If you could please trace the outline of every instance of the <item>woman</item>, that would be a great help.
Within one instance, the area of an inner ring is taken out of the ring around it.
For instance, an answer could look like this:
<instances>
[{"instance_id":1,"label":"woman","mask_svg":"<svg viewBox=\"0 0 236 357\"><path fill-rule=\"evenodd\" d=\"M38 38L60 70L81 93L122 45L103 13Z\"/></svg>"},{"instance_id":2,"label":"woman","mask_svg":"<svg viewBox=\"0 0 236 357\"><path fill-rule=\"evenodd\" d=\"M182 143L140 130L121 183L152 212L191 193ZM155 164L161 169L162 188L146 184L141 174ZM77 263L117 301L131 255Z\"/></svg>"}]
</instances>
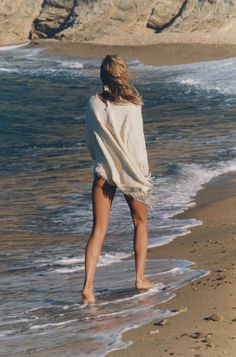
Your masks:
<instances>
[{"instance_id":1,"label":"woman","mask_svg":"<svg viewBox=\"0 0 236 357\"><path fill-rule=\"evenodd\" d=\"M93 287L95 271L109 222L110 210L117 186L123 192L131 213L134 226L134 245L136 276L136 281L135 285L137 289L150 289L155 285L144 275L148 241L147 224L147 210L150 205L149 193L152 186L148 163L143 127L141 108L143 103L135 88L129 82L128 65L119 55L106 55L101 64L100 75L103 86L102 92L91 97L87 105L86 120L86 132L85 137L91 156L95 162L94 171L94 179L92 189L93 219L93 228L87 244L85 256L85 280L82 295L83 304L91 304L95 302Z\"/></svg>"}]
</instances>

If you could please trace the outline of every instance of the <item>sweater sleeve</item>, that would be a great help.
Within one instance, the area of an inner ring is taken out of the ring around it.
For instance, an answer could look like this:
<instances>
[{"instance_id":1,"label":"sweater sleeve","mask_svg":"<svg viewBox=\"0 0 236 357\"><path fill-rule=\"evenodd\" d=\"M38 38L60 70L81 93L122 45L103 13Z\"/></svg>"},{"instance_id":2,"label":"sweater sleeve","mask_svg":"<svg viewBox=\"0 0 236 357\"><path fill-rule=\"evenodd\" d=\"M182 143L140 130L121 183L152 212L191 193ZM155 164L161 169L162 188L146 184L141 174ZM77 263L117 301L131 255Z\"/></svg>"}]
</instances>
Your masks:
<instances>
[{"instance_id":1,"label":"sweater sleeve","mask_svg":"<svg viewBox=\"0 0 236 357\"><path fill-rule=\"evenodd\" d=\"M96 160L96 139L93 128L93 115L94 115L91 109L91 105L89 101L86 108L85 128L85 141L87 145L89 152L93 160Z\"/></svg>"},{"instance_id":2,"label":"sweater sleeve","mask_svg":"<svg viewBox=\"0 0 236 357\"><path fill-rule=\"evenodd\" d=\"M134 105L135 109L131 111L130 118L130 126L128 136L128 150L136 163L140 168L144 175L144 176L148 177L150 175L149 168L145 139L143 125L142 109L141 106Z\"/></svg>"}]
</instances>

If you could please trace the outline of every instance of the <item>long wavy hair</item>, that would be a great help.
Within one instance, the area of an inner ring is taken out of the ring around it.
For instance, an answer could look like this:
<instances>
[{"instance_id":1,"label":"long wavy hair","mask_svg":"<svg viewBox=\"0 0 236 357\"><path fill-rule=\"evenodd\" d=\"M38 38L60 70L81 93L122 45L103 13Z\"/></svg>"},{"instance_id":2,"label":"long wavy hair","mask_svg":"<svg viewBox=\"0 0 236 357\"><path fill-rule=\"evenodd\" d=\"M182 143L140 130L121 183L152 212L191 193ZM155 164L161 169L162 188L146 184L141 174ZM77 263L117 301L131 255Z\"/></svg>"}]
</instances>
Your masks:
<instances>
[{"instance_id":1,"label":"long wavy hair","mask_svg":"<svg viewBox=\"0 0 236 357\"><path fill-rule=\"evenodd\" d=\"M130 77L128 70L128 66L124 59L117 55L107 55L102 61L100 69L100 77L103 84L103 90L101 94L102 99L105 103L108 101L119 104L131 102L137 105L143 105L143 101L135 87L129 83Z\"/></svg>"}]
</instances>

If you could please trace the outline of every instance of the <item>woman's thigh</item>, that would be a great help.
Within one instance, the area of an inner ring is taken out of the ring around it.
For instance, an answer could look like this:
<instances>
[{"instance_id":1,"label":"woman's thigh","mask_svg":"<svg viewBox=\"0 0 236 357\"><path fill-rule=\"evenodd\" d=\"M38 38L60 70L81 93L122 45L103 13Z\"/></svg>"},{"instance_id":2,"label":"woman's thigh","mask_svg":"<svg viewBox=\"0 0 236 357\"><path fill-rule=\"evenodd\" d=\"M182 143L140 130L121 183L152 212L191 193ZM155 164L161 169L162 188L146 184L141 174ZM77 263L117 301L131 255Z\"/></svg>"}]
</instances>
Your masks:
<instances>
[{"instance_id":1,"label":"woman's thigh","mask_svg":"<svg viewBox=\"0 0 236 357\"><path fill-rule=\"evenodd\" d=\"M98 227L103 230L106 230L108 226L109 222L110 212L111 206L116 190L116 186L111 185L102 177L95 175L92 188L92 192L93 214L93 228L98 228Z\"/></svg>"}]
</instances>

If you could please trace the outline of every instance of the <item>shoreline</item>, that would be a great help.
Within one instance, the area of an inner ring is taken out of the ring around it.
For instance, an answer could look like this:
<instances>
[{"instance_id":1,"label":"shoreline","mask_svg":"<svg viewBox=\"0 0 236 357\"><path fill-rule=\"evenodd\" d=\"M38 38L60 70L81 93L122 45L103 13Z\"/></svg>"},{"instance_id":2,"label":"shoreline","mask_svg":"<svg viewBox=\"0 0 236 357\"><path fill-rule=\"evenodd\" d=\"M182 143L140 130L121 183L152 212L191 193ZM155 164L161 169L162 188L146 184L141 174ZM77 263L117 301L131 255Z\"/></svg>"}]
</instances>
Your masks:
<instances>
[{"instance_id":1,"label":"shoreline","mask_svg":"<svg viewBox=\"0 0 236 357\"><path fill-rule=\"evenodd\" d=\"M190 234L178 237L168 244L148 250L148 257L158 259L187 259L197 263L192 268L211 270L210 275L192 282L178 290L175 298L158 306L162 309L181 311L177 316L167 319L167 323L162 326L157 325L158 321L151 321L137 329L131 329L122 335L122 339L133 340L134 344L126 349L110 353L109 356L137 356L158 357L170 355L189 356L218 356L226 355L234 357L236 336L236 306L233 300L236 286L235 263L236 224L235 220L236 202L236 173L216 177L205 185L203 189L193 198L197 201L196 206L175 217L184 218L194 217L203 221L203 225L192 228ZM187 45L179 44L174 46L170 44L162 45L141 46L122 46L125 56L132 56L137 52L137 58L144 58L146 63L151 60L155 65L166 65L168 58L176 65L185 56L186 61L194 61L205 56L209 59L210 52L208 44L201 53L196 53L196 45ZM117 47L107 46L103 48L99 45L91 45L96 56L100 56L102 51ZM218 315L218 321L211 321L204 319L213 314ZM216 51L222 46L211 47L211 55L215 59ZM91 48L87 48L87 52L81 46L80 50L86 58L87 53L91 54ZM219 52L220 56L232 53L224 47L225 51ZM158 54L159 49L166 47L166 53ZM49 47L58 54L58 49L50 44ZM62 53L70 47L67 42ZM78 54L77 49L73 48L76 57ZM173 56L169 56L172 50L174 52ZM195 52L190 54L193 47Z\"/></svg>"},{"instance_id":2,"label":"shoreline","mask_svg":"<svg viewBox=\"0 0 236 357\"><path fill-rule=\"evenodd\" d=\"M211 271L209 275L191 282L177 291L175 298L157 307L161 309L184 311L171 318L167 319L167 323L163 326L157 326L158 321L153 321L138 328L123 333L121 339L125 341L133 341L132 345L124 349L113 351L105 355L109 357L162 357L171 355L185 357L220 357L224 355L235 357L236 345L236 306L233 302L233 294L236 289L236 276L233 263L236 255L232 253L235 249L236 235L233 235L236 227L230 223L236 224L235 220L236 200L236 173L218 176L205 185L195 198L196 206L173 218L196 218L203 221L203 225L192 228L190 234L178 237L166 245L149 249L147 257L158 259L186 259L196 263L191 267ZM102 57L108 53L116 53L128 60L136 59L148 65L163 66L192 63L202 61L218 60L236 56L236 45L206 44L167 43L131 46L115 46L90 43L74 43L43 40L45 41L33 41L28 47L37 48L46 48L48 55L55 56L84 57ZM210 321L204 319L215 314L219 321ZM227 304L224 302L227 295Z\"/></svg>"},{"instance_id":3,"label":"shoreline","mask_svg":"<svg viewBox=\"0 0 236 357\"><path fill-rule=\"evenodd\" d=\"M236 45L224 44L181 43L165 43L141 45L107 45L94 43L80 42L82 43L70 42L63 42L52 40L34 40L25 48L41 48L46 49L46 53L51 56L85 57L92 57L101 58L108 54L117 54L123 57L127 60L138 60L148 65L163 66L192 63L202 61L207 61L218 60L232 57L236 57Z\"/></svg>"},{"instance_id":4,"label":"shoreline","mask_svg":"<svg viewBox=\"0 0 236 357\"><path fill-rule=\"evenodd\" d=\"M174 355L184 357L198 356L219 357L226 355L230 357L235 357L236 345L236 305L233 301L233 295L236 288L236 278L234 261L235 257L236 229L235 213L236 209L236 173L216 177L206 184L202 190L197 193L196 199L196 206L173 218L196 218L203 221L203 225L192 228L190 234L178 237L166 245L149 249L147 257L158 259L185 259L195 262L192 268L202 269L212 271L207 276L192 282L178 290L174 299L158 306L162 309L184 311L173 317L168 319L164 326L158 326L158 321L153 321L138 328L129 330L122 335L122 341L133 341L132 345L128 348L111 352L105 355L111 357L157 357ZM91 43L78 43L62 42L51 40L36 41L31 43L25 48L45 48L48 55L55 56L84 57L102 57L108 53L116 53L128 60L137 59L148 65L162 66L182 64L204 61L217 60L236 56L236 45L209 44L163 43L158 44L129 46L116 46ZM220 321L210 321L205 318L214 315Z\"/></svg>"},{"instance_id":5,"label":"shoreline","mask_svg":"<svg viewBox=\"0 0 236 357\"><path fill-rule=\"evenodd\" d=\"M132 345L126 349L113 351L105 355L111 357L134 357L139 356L158 357L171 355L184 357L195 356L220 357L224 355L234 357L236 352L236 307L234 294L236 289L236 265L235 261L236 241L236 173L230 173L213 178L196 196L196 205L173 218L196 218L203 221L203 225L192 228L189 234L175 238L172 242L163 246L148 249L148 258L163 259L185 259L195 262L191 269L202 269L209 270L211 274L191 282L178 290L174 299L159 305L160 309L176 310L181 312L175 316L168 319L164 326L159 326L158 321L153 321L138 328L130 330L122 335L122 341L133 341Z\"/></svg>"}]
</instances>

